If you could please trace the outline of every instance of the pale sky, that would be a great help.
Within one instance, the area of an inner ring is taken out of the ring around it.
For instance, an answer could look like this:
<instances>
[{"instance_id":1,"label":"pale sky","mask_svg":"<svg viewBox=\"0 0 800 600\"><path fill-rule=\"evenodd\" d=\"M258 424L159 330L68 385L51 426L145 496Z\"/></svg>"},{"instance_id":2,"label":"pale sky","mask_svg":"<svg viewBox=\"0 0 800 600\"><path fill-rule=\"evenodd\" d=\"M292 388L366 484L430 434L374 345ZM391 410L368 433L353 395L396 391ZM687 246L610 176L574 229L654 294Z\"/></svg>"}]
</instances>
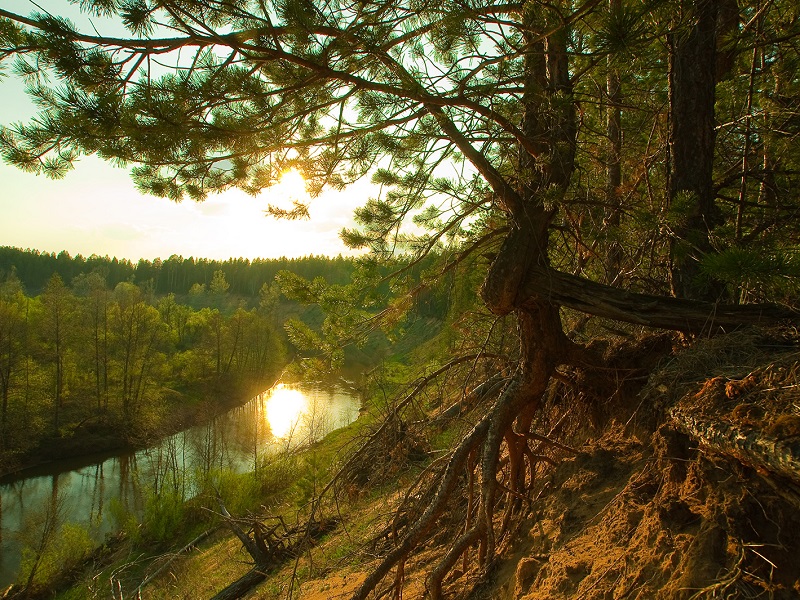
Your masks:
<instances>
[{"instance_id":1,"label":"pale sky","mask_svg":"<svg viewBox=\"0 0 800 600\"><path fill-rule=\"evenodd\" d=\"M277 221L263 214L268 204L289 205L288 196L299 193L295 180L254 197L236 190L208 198L203 204L187 200L177 204L165 199L142 195L137 191L126 172L94 157L87 157L62 180L53 180L23 172L0 161L0 246L13 246L51 252L66 250L71 254L115 256L132 260L166 258L174 254L215 259L319 255L349 254L338 235L342 228L352 226L352 211L376 191L368 182L360 183L343 192L326 192L310 204L311 219L307 221ZM22 91L23 85L10 76L0 80L0 123L6 125L29 118L35 111ZM29 0L0 0L2 8L26 15L37 9ZM81 24L74 7L63 0L47 0L38 4L54 11L64 6L74 21Z\"/></svg>"}]
</instances>

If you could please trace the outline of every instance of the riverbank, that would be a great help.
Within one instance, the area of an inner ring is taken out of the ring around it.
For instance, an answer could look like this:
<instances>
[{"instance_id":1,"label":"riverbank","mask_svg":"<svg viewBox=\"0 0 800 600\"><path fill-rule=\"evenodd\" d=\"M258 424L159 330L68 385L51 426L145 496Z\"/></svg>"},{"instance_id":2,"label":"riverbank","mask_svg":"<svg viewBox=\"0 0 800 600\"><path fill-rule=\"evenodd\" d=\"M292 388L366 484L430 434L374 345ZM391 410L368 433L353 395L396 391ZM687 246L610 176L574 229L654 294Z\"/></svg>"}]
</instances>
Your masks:
<instances>
[{"instance_id":1,"label":"riverbank","mask_svg":"<svg viewBox=\"0 0 800 600\"><path fill-rule=\"evenodd\" d=\"M7 451L0 456L0 484L12 482L35 474L43 469L50 469L53 463L68 461L78 467L99 462L110 456L127 452L134 452L147 447L159 440L193 426L203 424L221 414L244 404L276 383L278 375L273 373L268 377L244 381L229 380L206 383L181 390L166 388L162 391L163 402L159 407L156 420L152 421L149 427L131 431L117 414L111 413L100 414L93 418L83 420L73 427L60 429L57 433L41 439L35 447L21 452Z\"/></svg>"},{"instance_id":2,"label":"riverbank","mask_svg":"<svg viewBox=\"0 0 800 600\"><path fill-rule=\"evenodd\" d=\"M25 582L32 568L30 557L39 555L48 567L36 575L37 587L47 588L59 578L66 556L78 567L97 545L108 545L109 537L121 531L138 547L152 549L171 546L187 532L196 535L195 525L209 528L219 493L231 510L240 513L245 505L251 510L263 502L264 493L276 493L295 480L302 468L295 459L297 447L319 441L327 432L350 423L359 413L361 398L349 385L316 383L276 386L270 394L258 394L242 406L235 407L204 425L188 428L137 453L115 455L77 469L64 464L41 466L42 472L0 487L0 527L5 535L0 540L0 586L17 580ZM48 513L56 524L55 529L42 528L40 516ZM290 417L294 423L287 431L280 427L287 415L287 408L297 409Z\"/></svg>"}]
</instances>

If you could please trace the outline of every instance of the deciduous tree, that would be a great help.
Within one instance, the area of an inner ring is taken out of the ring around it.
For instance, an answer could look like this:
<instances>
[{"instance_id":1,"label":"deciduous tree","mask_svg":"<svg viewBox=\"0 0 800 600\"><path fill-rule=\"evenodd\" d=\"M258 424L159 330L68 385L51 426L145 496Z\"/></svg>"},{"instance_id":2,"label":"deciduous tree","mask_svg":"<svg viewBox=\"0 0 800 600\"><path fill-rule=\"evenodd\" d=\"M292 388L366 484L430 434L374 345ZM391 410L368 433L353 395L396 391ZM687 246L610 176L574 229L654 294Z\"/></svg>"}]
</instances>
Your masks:
<instances>
[{"instance_id":1,"label":"deciduous tree","mask_svg":"<svg viewBox=\"0 0 800 600\"><path fill-rule=\"evenodd\" d=\"M58 274L53 274L49 280L41 298L42 304L42 336L41 341L52 369L53 428L58 431L60 424L60 417L65 398L65 385L67 373L66 359L68 355L70 336L73 330L74 318L72 295Z\"/></svg>"},{"instance_id":2,"label":"deciduous tree","mask_svg":"<svg viewBox=\"0 0 800 600\"><path fill-rule=\"evenodd\" d=\"M27 302L18 279L12 274L0 283L0 451L5 450L8 431L9 403L13 380L19 376L19 367L24 357L25 344L24 344L27 322Z\"/></svg>"}]
</instances>

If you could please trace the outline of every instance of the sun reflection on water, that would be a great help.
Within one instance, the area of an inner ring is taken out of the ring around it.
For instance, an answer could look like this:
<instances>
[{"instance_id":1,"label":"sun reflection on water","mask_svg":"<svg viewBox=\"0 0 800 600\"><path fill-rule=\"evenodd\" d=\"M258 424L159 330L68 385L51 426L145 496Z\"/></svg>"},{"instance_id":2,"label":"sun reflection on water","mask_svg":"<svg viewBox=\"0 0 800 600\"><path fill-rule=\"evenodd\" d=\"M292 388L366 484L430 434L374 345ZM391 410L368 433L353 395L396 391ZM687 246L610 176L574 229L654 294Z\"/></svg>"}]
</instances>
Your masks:
<instances>
[{"instance_id":1,"label":"sun reflection on water","mask_svg":"<svg viewBox=\"0 0 800 600\"><path fill-rule=\"evenodd\" d=\"M279 384L273 390L266 402L266 417L274 436L280 438L286 437L296 428L301 418L308 410L308 399L301 391L289 388L283 384Z\"/></svg>"}]
</instances>

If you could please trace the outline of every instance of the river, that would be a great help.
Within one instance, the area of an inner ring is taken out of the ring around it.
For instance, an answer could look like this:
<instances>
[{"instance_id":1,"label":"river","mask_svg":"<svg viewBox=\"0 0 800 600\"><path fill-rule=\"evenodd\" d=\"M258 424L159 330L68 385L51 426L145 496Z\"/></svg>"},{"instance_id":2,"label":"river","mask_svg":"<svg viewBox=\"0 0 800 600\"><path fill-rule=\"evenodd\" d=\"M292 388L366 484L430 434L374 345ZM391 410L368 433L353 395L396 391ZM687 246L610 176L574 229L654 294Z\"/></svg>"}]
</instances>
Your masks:
<instances>
[{"instance_id":1,"label":"river","mask_svg":"<svg viewBox=\"0 0 800 600\"><path fill-rule=\"evenodd\" d=\"M40 522L49 508L58 505L60 520L86 527L98 543L115 529L113 513L128 512L139 515L143 510L145 490L157 488L165 478L182 476L185 497L192 497L192 474L224 468L243 473L254 469L255 460L266 453L283 451L320 439L326 434L355 420L360 408L360 400L355 391L343 385L289 385L279 384L239 407L235 408L203 425L196 426L164 439L155 446L137 452L98 457L93 461L59 461L26 471L21 476L0 485L0 590L15 580L19 570L22 547L41 530Z\"/></svg>"}]
</instances>

